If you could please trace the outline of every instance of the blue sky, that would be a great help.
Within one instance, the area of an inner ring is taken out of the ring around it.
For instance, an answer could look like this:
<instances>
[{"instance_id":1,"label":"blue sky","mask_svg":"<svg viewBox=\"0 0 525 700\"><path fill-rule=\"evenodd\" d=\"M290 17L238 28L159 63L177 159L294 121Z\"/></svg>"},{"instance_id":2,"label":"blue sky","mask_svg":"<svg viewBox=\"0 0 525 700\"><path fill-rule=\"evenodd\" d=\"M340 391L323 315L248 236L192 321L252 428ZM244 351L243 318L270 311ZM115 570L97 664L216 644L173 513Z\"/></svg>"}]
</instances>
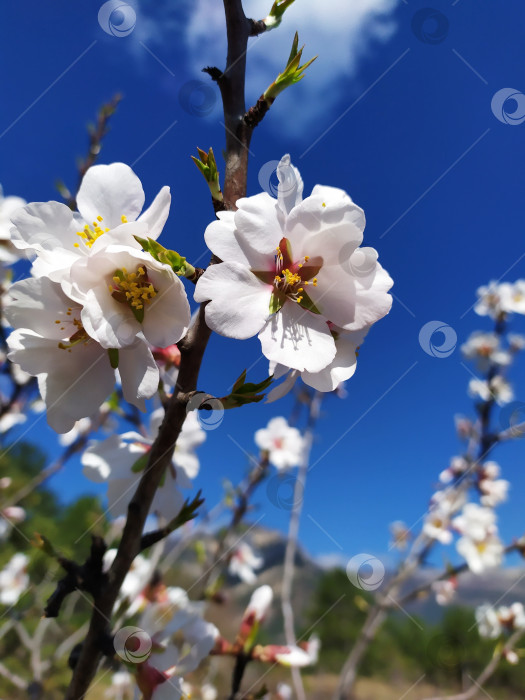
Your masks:
<instances>
[{"instance_id":1,"label":"blue sky","mask_svg":"<svg viewBox=\"0 0 525 700\"><path fill-rule=\"evenodd\" d=\"M330 3L296 0L278 30L258 39L249 52L249 96L255 100L285 63L296 27L306 44L305 57L320 54L303 82L277 101L254 135L248 193L255 194L265 184L264 165L289 152L303 175L306 193L317 183L345 188L368 215L364 243L378 249L380 260L394 278L394 306L389 316L374 327L360 353L358 371L347 385L348 399L327 398L314 447L301 530L301 540L313 554L334 553L346 558L362 551L384 556L388 545L388 523L401 518L411 525L421 517L438 474L459 449L452 416L472 411L466 388L470 375L457 348L447 359L426 355L418 341L420 329L429 321L441 321L454 329L459 347L471 331L491 326L472 311L476 288L491 279L513 280L524 276L525 123L512 125L497 119L490 105L494 95L506 87L525 92L522 55L525 8L517 3L435 1L432 9L417 0L334 0ZM222 2L132 2L137 22L127 37L113 37L98 24L99 3L39 2L31 0L3 6L0 39L4 60L0 122L0 178L5 194L17 194L32 202L58 198L53 182L76 183L75 159L86 151L86 125L101 104L118 91L125 95L104 145L100 162L124 161L133 167L143 182L148 202L165 183L172 188L173 207L162 240L195 262L207 260L202 233L213 216L204 185L189 157L196 149L213 147L218 158L224 143L220 99L199 69L209 64L223 66ZM212 505L220 497L222 477L238 480L247 468L243 450L254 450L252 434L276 412L287 416L292 402L288 399L275 406L260 405L228 413L201 450L201 472L197 481ZM267 369L256 340L239 342L213 337L200 380L200 389L221 396L246 366L253 380L262 380ZM495 456L512 485L512 501L499 509L503 538L522 534L525 442L500 447ZM53 484L66 499L92 488L73 462ZM272 505L263 486L258 499L261 524L285 529L288 513ZM30 432L30 438L43 444L52 458L57 445L41 419ZM524 399L524 370L518 364L513 373L517 400ZM264 17L271 2L246 2L246 13ZM514 329L525 332L525 319L517 318ZM509 100L502 108L511 113L516 105Z\"/></svg>"}]
</instances>

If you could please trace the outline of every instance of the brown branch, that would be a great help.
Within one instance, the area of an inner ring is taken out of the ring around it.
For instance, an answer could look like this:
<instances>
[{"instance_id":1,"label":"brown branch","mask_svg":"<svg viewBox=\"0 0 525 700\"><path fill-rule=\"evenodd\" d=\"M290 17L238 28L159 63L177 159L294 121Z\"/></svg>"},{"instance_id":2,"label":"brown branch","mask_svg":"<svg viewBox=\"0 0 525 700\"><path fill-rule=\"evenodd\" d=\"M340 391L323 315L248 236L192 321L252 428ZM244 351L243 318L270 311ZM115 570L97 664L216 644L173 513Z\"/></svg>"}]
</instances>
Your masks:
<instances>
[{"instance_id":1,"label":"brown branch","mask_svg":"<svg viewBox=\"0 0 525 700\"><path fill-rule=\"evenodd\" d=\"M84 698L97 669L100 658L99 640L107 634L112 611L123 581L140 549L143 528L154 496L166 469L170 463L175 445L186 417L186 403L179 400L177 396L179 392L185 393L196 391L201 362L211 333L205 322L205 305L201 305L197 320L179 347L182 355L176 390L168 402L165 416L157 437L149 453L148 463L133 497L128 506L128 516L118 551L108 575L108 582L101 594L95 597L89 630L76 663L72 680L64 700L80 700ZM228 45L227 66L220 84L224 110L226 135L226 165L224 195L228 208L234 208L236 200L246 195L248 152L251 130L244 123L242 117L245 111L244 91L247 41L254 27L244 14L241 0L224 0Z\"/></svg>"}]
</instances>

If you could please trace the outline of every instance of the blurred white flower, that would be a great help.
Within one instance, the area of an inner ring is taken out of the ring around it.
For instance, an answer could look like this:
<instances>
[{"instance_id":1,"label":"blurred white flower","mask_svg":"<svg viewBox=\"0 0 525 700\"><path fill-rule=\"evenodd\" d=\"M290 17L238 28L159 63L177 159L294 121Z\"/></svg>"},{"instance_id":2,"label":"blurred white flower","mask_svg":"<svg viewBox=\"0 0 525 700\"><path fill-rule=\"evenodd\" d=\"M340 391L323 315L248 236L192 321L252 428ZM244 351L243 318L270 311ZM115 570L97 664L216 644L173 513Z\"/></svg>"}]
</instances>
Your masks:
<instances>
[{"instance_id":1,"label":"blurred white flower","mask_svg":"<svg viewBox=\"0 0 525 700\"><path fill-rule=\"evenodd\" d=\"M468 387L469 391L469 395L475 398L479 398L483 401L488 401L493 400L499 405L503 405L513 400L514 394L511 384L504 378L500 375L497 375L489 381L474 378L470 380Z\"/></svg>"},{"instance_id":2,"label":"blurred white flower","mask_svg":"<svg viewBox=\"0 0 525 700\"><path fill-rule=\"evenodd\" d=\"M126 600L129 604L126 610L126 615L130 616L136 613L143 605L143 600L141 594L149 582L153 574L151 563L147 558L140 554L138 554L133 561L120 589L117 601L115 606L117 609L121 602ZM117 553L117 549L108 549L104 555L103 562L103 568L104 572L109 571Z\"/></svg>"},{"instance_id":3,"label":"blurred white flower","mask_svg":"<svg viewBox=\"0 0 525 700\"><path fill-rule=\"evenodd\" d=\"M451 603L455 596L457 588L457 583L456 579L446 579L444 580L436 581L432 583L432 591L434 592L437 604L441 606L445 606Z\"/></svg>"},{"instance_id":4,"label":"blurred white flower","mask_svg":"<svg viewBox=\"0 0 525 700\"><path fill-rule=\"evenodd\" d=\"M12 226L11 219L15 212L26 204L25 200L17 196L10 196L4 197L2 188L0 184L0 262L5 263L12 263L25 256L18 251L12 244L10 230Z\"/></svg>"},{"instance_id":5,"label":"blurred white flower","mask_svg":"<svg viewBox=\"0 0 525 700\"><path fill-rule=\"evenodd\" d=\"M249 544L245 542L241 542L233 552L229 563L228 570L231 575L239 577L244 583L253 584L258 580L253 570L258 569L262 566L264 561L262 557L258 557Z\"/></svg>"},{"instance_id":6,"label":"blurred white flower","mask_svg":"<svg viewBox=\"0 0 525 700\"><path fill-rule=\"evenodd\" d=\"M133 677L127 670L120 670L112 674L110 687L105 690L105 697L109 698L112 700L133 700L136 686L134 682Z\"/></svg>"},{"instance_id":7,"label":"blurred white flower","mask_svg":"<svg viewBox=\"0 0 525 700\"><path fill-rule=\"evenodd\" d=\"M495 568L499 566L503 560L504 548L502 542L496 534L488 534L485 538L481 540L466 536L461 537L456 544L456 548L458 552L465 560L470 570L475 574L480 574L487 569Z\"/></svg>"},{"instance_id":8,"label":"blurred white flower","mask_svg":"<svg viewBox=\"0 0 525 700\"><path fill-rule=\"evenodd\" d=\"M478 368L482 372L486 372L491 365L507 366L510 363L511 357L509 353L501 348L501 344L500 337L496 334L477 331L472 333L466 342L461 346L461 350L465 358L471 360L476 361Z\"/></svg>"},{"instance_id":9,"label":"blurred white flower","mask_svg":"<svg viewBox=\"0 0 525 700\"><path fill-rule=\"evenodd\" d=\"M0 603L4 605L11 606L16 604L29 585L29 577L27 573L27 566L29 562L29 558L23 553L16 553L0 572Z\"/></svg>"},{"instance_id":10,"label":"blurred white flower","mask_svg":"<svg viewBox=\"0 0 525 700\"><path fill-rule=\"evenodd\" d=\"M440 473L439 478L442 483L448 483L460 477L469 470L470 464L465 458L456 456L451 459L449 467Z\"/></svg>"},{"instance_id":11,"label":"blurred white flower","mask_svg":"<svg viewBox=\"0 0 525 700\"><path fill-rule=\"evenodd\" d=\"M476 609L475 614L476 620L478 627L478 631L481 637L485 638L494 639L498 638L502 632L502 628L495 609L489 604L483 604Z\"/></svg>"},{"instance_id":12,"label":"blurred white flower","mask_svg":"<svg viewBox=\"0 0 525 700\"><path fill-rule=\"evenodd\" d=\"M90 430L91 426L91 419L86 417L81 419L77 421L73 427L69 432L59 435L58 439L59 443L63 446L68 446L74 443L82 434L86 433Z\"/></svg>"},{"instance_id":13,"label":"blurred white flower","mask_svg":"<svg viewBox=\"0 0 525 700\"><path fill-rule=\"evenodd\" d=\"M303 458L304 452L304 441L299 430L290 426L284 417L274 417L269 422L266 428L257 430L255 434L255 442L260 449L267 452L270 463L274 465L278 470L282 470L298 466Z\"/></svg>"},{"instance_id":14,"label":"blurred white flower","mask_svg":"<svg viewBox=\"0 0 525 700\"><path fill-rule=\"evenodd\" d=\"M83 473L90 480L99 483L107 482L108 486L107 494L109 511L112 517L116 517L127 512L127 506L141 477L142 472L146 465L148 453L154 441L164 414L164 408L159 408L152 413L150 419L150 436L145 436L132 431L119 435L113 435L101 442L92 442L82 455ZM194 450L205 440L206 435L194 413L190 412L187 416L177 443L170 468L166 472L164 481L157 490L150 510L160 515L169 521L177 515L184 502L184 497L180 489L187 489L192 487L191 479L195 478L199 469L199 462Z\"/></svg>"}]
</instances>

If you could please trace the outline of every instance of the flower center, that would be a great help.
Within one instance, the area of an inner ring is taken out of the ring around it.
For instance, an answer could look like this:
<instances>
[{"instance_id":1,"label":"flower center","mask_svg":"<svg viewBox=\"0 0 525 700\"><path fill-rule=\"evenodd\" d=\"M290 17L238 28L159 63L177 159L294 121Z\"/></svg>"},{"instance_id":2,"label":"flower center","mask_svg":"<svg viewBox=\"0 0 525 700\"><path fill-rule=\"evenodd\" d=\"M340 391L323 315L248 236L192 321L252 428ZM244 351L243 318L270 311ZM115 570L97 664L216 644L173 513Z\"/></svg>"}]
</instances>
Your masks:
<instances>
[{"instance_id":1,"label":"flower center","mask_svg":"<svg viewBox=\"0 0 525 700\"><path fill-rule=\"evenodd\" d=\"M116 270L112 279L114 283L109 285L109 291L116 300L122 303L126 303L134 310L140 311L144 309L144 305L148 305L157 294L158 292L149 281L147 273L144 267L139 266L135 272L127 272L126 268Z\"/></svg>"},{"instance_id":2,"label":"flower center","mask_svg":"<svg viewBox=\"0 0 525 700\"><path fill-rule=\"evenodd\" d=\"M307 265L311 257L305 255L301 262L293 262L291 255L291 250L287 239L283 238L276 249L275 262L275 274L273 282L274 289L274 293L280 296L285 296L295 302L300 304L304 298L304 287L310 284L317 286L317 278L313 276L320 268L320 265Z\"/></svg>"},{"instance_id":3,"label":"flower center","mask_svg":"<svg viewBox=\"0 0 525 700\"><path fill-rule=\"evenodd\" d=\"M85 330L80 320L73 318L72 321L77 330L72 334L67 343L61 342L58 343L58 348L72 352L71 348L80 344L86 344L90 341L90 337ZM67 314L70 315L72 311L69 307ZM56 320L55 323L63 323L59 320Z\"/></svg>"},{"instance_id":4,"label":"flower center","mask_svg":"<svg viewBox=\"0 0 525 700\"><path fill-rule=\"evenodd\" d=\"M99 215L96 220L92 223L92 227L88 224L85 225L83 231L77 232L77 234L88 248L91 248L96 240L102 235L110 230L109 228L102 228L101 225L103 217ZM121 223L127 223L127 218L122 214L121 219ZM75 243L74 247L80 247L80 243Z\"/></svg>"}]
</instances>

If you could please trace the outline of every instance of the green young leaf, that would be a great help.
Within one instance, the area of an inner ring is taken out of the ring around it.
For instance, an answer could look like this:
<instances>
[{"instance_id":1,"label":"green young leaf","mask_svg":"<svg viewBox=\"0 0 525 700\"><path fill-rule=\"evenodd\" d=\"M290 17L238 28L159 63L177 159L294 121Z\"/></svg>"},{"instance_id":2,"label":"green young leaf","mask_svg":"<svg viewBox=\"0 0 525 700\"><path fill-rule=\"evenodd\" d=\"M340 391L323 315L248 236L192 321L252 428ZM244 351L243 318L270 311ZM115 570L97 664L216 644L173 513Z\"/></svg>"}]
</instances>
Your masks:
<instances>
[{"instance_id":1,"label":"green young leaf","mask_svg":"<svg viewBox=\"0 0 525 700\"><path fill-rule=\"evenodd\" d=\"M263 94L264 100L270 105L281 92L290 86L300 81L304 76L304 72L313 62L318 57L314 57L301 66L300 63L304 46L297 51L298 43L298 35L296 32L291 51L286 68L283 72L279 74L275 80L267 89Z\"/></svg>"},{"instance_id":2,"label":"green young leaf","mask_svg":"<svg viewBox=\"0 0 525 700\"><path fill-rule=\"evenodd\" d=\"M131 468L132 473L139 473L145 469L147 465L148 461L148 453L147 453L140 456L135 462Z\"/></svg>"},{"instance_id":3,"label":"green young leaf","mask_svg":"<svg viewBox=\"0 0 525 700\"><path fill-rule=\"evenodd\" d=\"M170 266L174 272L180 276L192 276L188 273L194 274L194 267L187 263L186 258L181 256L175 251L167 249L156 241L150 238L145 239L138 236L134 236L135 240L141 245L145 252L149 253L157 261Z\"/></svg>"},{"instance_id":4,"label":"green young leaf","mask_svg":"<svg viewBox=\"0 0 525 700\"><path fill-rule=\"evenodd\" d=\"M281 24L283 14L290 5L293 4L294 0L275 0L270 11L269 15L265 18L264 22L266 26L266 30L269 31L277 27Z\"/></svg>"},{"instance_id":5,"label":"green young leaf","mask_svg":"<svg viewBox=\"0 0 525 700\"><path fill-rule=\"evenodd\" d=\"M245 370L236 381L230 394L219 399L224 410L234 408L251 403L256 403L262 400L265 396L264 391L269 387L273 380L273 375L258 383L245 383L246 374Z\"/></svg>"}]
</instances>

